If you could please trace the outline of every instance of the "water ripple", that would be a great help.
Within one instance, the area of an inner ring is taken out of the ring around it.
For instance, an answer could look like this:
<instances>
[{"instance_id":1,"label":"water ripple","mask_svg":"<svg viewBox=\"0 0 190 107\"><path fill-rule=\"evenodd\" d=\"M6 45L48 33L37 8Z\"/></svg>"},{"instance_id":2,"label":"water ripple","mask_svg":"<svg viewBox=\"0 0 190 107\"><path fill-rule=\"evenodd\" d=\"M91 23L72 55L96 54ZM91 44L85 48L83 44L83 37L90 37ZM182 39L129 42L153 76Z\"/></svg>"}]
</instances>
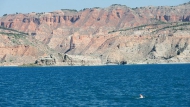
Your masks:
<instances>
[{"instance_id":1,"label":"water ripple","mask_svg":"<svg viewBox=\"0 0 190 107\"><path fill-rule=\"evenodd\" d=\"M123 66L81 67L40 67L32 68L12 67L0 68L0 106L4 107L7 106L43 106L41 107L64 106L70 107L77 106L95 106L93 107L102 106L127 106L131 107L148 106L161 107L159 106L184 107L190 107L189 93L190 87L190 66L185 64L183 65L137 65ZM143 94L145 98L139 100L139 94Z\"/></svg>"}]
</instances>

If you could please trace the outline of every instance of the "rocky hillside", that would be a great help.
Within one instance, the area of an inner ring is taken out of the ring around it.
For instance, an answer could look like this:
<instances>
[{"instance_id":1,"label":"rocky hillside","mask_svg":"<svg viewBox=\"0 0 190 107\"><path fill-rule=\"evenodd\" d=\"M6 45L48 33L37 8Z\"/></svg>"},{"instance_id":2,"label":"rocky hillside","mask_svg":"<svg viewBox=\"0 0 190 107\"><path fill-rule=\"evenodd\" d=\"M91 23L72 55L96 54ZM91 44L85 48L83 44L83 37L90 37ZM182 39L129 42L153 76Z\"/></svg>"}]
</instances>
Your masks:
<instances>
[{"instance_id":1,"label":"rocky hillside","mask_svg":"<svg viewBox=\"0 0 190 107\"><path fill-rule=\"evenodd\" d=\"M29 56L34 57L34 61L45 55L54 54L55 58L60 64L53 62L53 64L62 65L64 61L70 62L75 66L74 59L77 65L90 64L107 64L112 63L116 64L135 63L176 63L183 62L185 63L190 62L190 48L189 44L190 32L190 2L175 6L160 6L156 7L152 6L144 7L130 8L126 6L114 4L106 8L101 8L97 7L93 8L87 8L80 11L64 9L48 13L39 13L17 14L4 15L0 19L1 28L4 28L0 37L6 39L2 41L9 40L7 34L5 34L5 28L15 30L15 34L23 31L28 41L27 43L37 42L34 46L25 44L23 38L12 37L19 39L15 43L7 44L5 42L1 42L0 48L3 47L16 46L23 49L18 51L21 59L25 60L24 56ZM3 53L0 57L3 61L5 54L12 53L2 48ZM24 54L27 46L32 46L30 47L37 51L30 51L26 54ZM42 53L43 48L43 46L47 48ZM69 58L64 59L64 56ZM12 55L16 57L16 54Z\"/></svg>"},{"instance_id":2,"label":"rocky hillside","mask_svg":"<svg viewBox=\"0 0 190 107\"><path fill-rule=\"evenodd\" d=\"M26 34L27 33L20 32L16 30L11 29L2 27L0 27L0 63L1 67L3 65L21 65L25 64L34 63L35 60L37 60L39 56L47 56L45 55L51 53L50 49L45 45L40 42L33 37Z\"/></svg>"}]
</instances>

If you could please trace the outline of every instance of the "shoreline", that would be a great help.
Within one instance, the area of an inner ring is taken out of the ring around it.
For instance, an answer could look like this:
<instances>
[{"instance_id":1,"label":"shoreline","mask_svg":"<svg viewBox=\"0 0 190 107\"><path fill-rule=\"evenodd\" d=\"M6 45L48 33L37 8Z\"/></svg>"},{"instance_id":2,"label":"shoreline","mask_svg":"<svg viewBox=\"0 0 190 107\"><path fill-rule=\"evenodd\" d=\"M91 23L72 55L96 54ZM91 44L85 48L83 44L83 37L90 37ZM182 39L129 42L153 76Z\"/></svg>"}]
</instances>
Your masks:
<instances>
[{"instance_id":1,"label":"shoreline","mask_svg":"<svg viewBox=\"0 0 190 107\"><path fill-rule=\"evenodd\" d=\"M73 66L69 65L44 65L46 66L42 65L0 65L0 67L89 67L98 66L96 67L105 66L125 66L138 65L136 66L145 65L177 65L186 64L190 64L190 62L184 63L185 62L181 63L159 63L145 64L141 63L137 64L126 64L122 65L114 64L108 64L94 65L71 65Z\"/></svg>"}]
</instances>

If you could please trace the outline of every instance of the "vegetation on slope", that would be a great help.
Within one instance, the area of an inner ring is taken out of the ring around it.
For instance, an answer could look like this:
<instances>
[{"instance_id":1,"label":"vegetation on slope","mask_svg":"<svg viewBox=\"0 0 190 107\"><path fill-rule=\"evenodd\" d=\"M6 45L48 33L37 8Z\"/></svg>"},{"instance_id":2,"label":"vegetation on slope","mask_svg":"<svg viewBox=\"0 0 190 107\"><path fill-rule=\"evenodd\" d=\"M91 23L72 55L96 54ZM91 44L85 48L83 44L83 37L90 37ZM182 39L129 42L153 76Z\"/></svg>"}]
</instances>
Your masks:
<instances>
[{"instance_id":1,"label":"vegetation on slope","mask_svg":"<svg viewBox=\"0 0 190 107\"><path fill-rule=\"evenodd\" d=\"M190 25L190 22L171 22L167 23L163 22L159 22L157 23L151 24L147 24L134 27L123 29L118 30L114 30L107 33L114 33L123 31L136 30L141 30L148 26L154 26L153 30L154 28L155 30L150 33L157 33L159 31L167 29L178 30L183 30L188 29L183 27L185 27L189 25ZM160 28L157 26L161 25Z\"/></svg>"},{"instance_id":2,"label":"vegetation on slope","mask_svg":"<svg viewBox=\"0 0 190 107\"><path fill-rule=\"evenodd\" d=\"M7 28L0 26L0 30L4 30L11 31L15 33L18 33L22 35L28 35L28 33L21 32L13 29ZM0 32L2 35L4 33L5 35L5 32ZM6 34L8 34L7 32ZM9 34L11 34L10 32Z\"/></svg>"}]
</instances>

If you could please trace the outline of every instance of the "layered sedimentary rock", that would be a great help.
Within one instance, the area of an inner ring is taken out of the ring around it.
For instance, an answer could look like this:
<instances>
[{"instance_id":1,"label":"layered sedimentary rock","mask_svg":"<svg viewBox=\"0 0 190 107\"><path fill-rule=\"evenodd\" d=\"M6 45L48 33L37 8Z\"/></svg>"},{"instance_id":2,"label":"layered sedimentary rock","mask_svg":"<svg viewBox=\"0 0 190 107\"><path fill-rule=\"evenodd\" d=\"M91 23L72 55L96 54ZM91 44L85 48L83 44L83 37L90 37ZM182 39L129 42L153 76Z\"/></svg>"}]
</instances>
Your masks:
<instances>
[{"instance_id":1,"label":"layered sedimentary rock","mask_svg":"<svg viewBox=\"0 0 190 107\"><path fill-rule=\"evenodd\" d=\"M25 64L32 63L40 56L45 56L43 55L49 54L49 50L48 47L38 41L34 38L30 36L24 34L20 34L22 33L11 29L6 29L4 28L0 30L0 65L21 65Z\"/></svg>"},{"instance_id":2,"label":"layered sedimentary rock","mask_svg":"<svg viewBox=\"0 0 190 107\"><path fill-rule=\"evenodd\" d=\"M164 6L152 7L154 6L144 7L130 8L126 6L122 5L113 5L107 8L88 8L80 11L70 10L65 9L48 13L39 13L17 14L13 14L2 17L0 21L2 26L9 28L12 28L21 31L27 32L31 34L35 35L35 33L42 30L43 31L45 26L46 31L47 30L51 30L47 33L51 33L58 28L62 28L62 30L64 30L63 28L66 27L66 29L70 29L70 33L76 32L77 31L75 30L80 31L79 29L83 29L80 33L85 30L88 29L87 33L99 33L96 31L103 27L108 28L105 30L113 29L117 29L129 27L133 27L144 24L149 24L158 21L169 22L186 21L190 21L190 11L189 4L184 4L186 5L172 6Z\"/></svg>"},{"instance_id":3,"label":"layered sedimentary rock","mask_svg":"<svg viewBox=\"0 0 190 107\"><path fill-rule=\"evenodd\" d=\"M190 31L189 33L190 25L190 3L186 3L178 6L160 6L156 7L152 6L132 8L122 5L115 5L105 8L88 8L80 11L64 9L48 13L39 13L17 14L11 14L0 18L0 23L2 27L14 29L28 34L37 41L51 48L51 52L43 51L45 54L38 54L34 47L27 48L25 45L16 45L16 47L23 47L19 54L14 51L4 51L7 49L1 49L6 53L17 55L27 55L34 56L39 59L40 57L51 54L55 55L56 64L63 65L67 62L71 62L75 61L75 65L82 65L105 64L112 63L116 64L137 63L167 63L188 62L190 61L189 54L189 43ZM69 55L70 60L64 61L59 57L58 53ZM6 43L1 43L2 46L8 47ZM88 59L93 59L92 64ZM84 63L86 64L80 62L89 62L90 64ZM1 54L2 58L6 54ZM26 48L29 50L25 52ZM82 61L81 58L86 59ZM71 60L72 58L76 60Z\"/></svg>"}]
</instances>

